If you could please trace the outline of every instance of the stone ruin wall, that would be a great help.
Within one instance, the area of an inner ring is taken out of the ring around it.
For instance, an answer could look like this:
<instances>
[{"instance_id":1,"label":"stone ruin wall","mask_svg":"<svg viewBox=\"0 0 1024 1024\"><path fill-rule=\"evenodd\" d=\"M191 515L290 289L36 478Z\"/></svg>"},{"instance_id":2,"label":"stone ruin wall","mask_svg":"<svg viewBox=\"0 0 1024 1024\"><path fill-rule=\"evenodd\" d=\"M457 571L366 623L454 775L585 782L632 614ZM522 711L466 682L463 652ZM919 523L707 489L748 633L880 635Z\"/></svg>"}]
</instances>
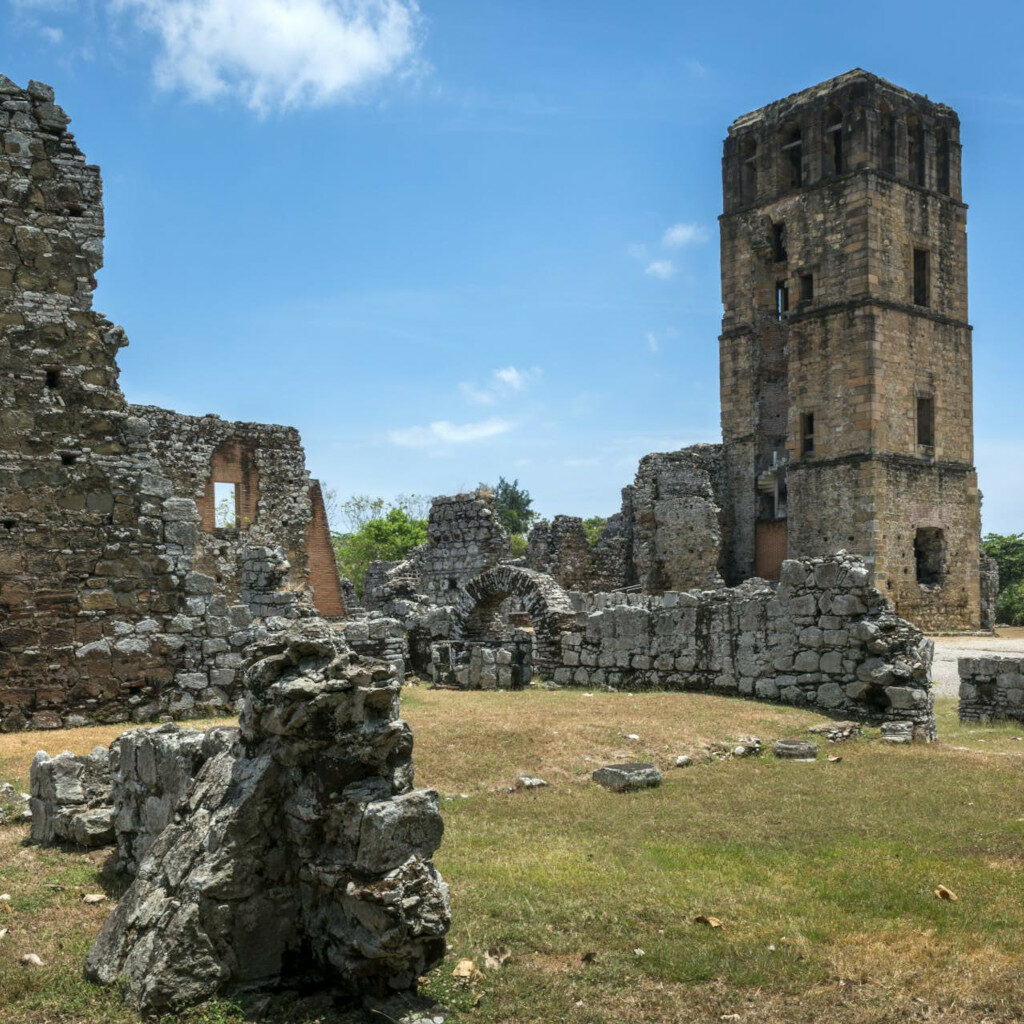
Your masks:
<instances>
[{"instance_id":1,"label":"stone ruin wall","mask_svg":"<svg viewBox=\"0 0 1024 1024\"><path fill-rule=\"evenodd\" d=\"M92 309L92 293L103 256L103 208L99 169L85 161L48 86L33 82L24 91L0 75L0 425L0 730L55 727L91 720L120 721L152 714L225 709L254 616L241 594L241 555L249 547L270 548L286 567L284 589L296 593L310 614L307 589L311 581L326 614L343 611L337 579L325 581L323 552L329 542L318 489L308 477L298 436L291 428L233 423L126 404L117 382L116 352L128 343L124 332ZM239 483L240 524L234 532L214 528L213 480Z\"/></svg>"},{"instance_id":2,"label":"stone ruin wall","mask_svg":"<svg viewBox=\"0 0 1024 1024\"><path fill-rule=\"evenodd\" d=\"M958 660L959 688L959 717L962 722L985 722L1003 720L1024 721L1024 657L982 657L978 658L962 658Z\"/></svg>"},{"instance_id":3,"label":"stone ruin wall","mask_svg":"<svg viewBox=\"0 0 1024 1024\"><path fill-rule=\"evenodd\" d=\"M528 545L525 559L527 567L549 574L565 589L598 591L611 590L624 586L628 575L626 549L628 541L623 515L617 514L609 519L595 545L590 543L580 517L556 515L550 523L544 522L532 528L528 536Z\"/></svg>"}]
</instances>

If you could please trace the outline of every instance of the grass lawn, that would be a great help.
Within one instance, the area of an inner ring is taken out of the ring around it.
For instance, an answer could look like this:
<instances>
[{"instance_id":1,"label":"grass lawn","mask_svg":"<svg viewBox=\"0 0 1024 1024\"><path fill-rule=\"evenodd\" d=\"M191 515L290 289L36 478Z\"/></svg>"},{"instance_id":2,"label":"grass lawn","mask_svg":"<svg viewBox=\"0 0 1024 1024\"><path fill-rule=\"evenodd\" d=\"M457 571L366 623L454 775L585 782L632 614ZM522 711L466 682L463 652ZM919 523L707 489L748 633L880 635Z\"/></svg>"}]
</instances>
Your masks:
<instances>
[{"instance_id":1,"label":"grass lawn","mask_svg":"<svg viewBox=\"0 0 1024 1024\"><path fill-rule=\"evenodd\" d=\"M1024 725L960 727L952 699L938 703L940 743L908 748L883 746L869 729L861 740L826 747L840 762L785 763L770 757L705 761L700 755L708 742L798 735L819 716L786 708L694 694L585 694L579 691L462 693L412 688L404 696L404 712L415 732L418 782L441 790L447 831L437 864L452 886L454 921L448 959L432 974L425 991L453 1008L452 1022L604 1024L732 1021L840 1024L918 1021L1000 1024L1020 1021L1024 999L1024 785ZM0 1016L2 1023L136 1021L112 994L81 981L80 961L112 904L83 905L84 892L117 891L106 867L109 852L75 853L25 846L26 826L0 828L0 891L11 895L0 913ZM116 736L117 727L0 737L0 778L24 785L35 749L85 751ZM652 760L665 769L665 781L658 790L616 796L588 782L591 769L612 760ZM269 1019L341 1021L349 1018L281 999L271 1005ZM222 1001L176 1018L192 1022L245 1021L245 1007ZM451 974L460 957L470 957L485 975L466 985ZM521 771L548 780L547 790L507 792ZM490 946L512 950L504 967L486 970L483 955ZM22 953L37 952L46 967L29 971L17 963ZM670 768L677 753L699 755L691 769ZM939 900L932 892L941 883L960 896L958 903ZM699 914L721 919L720 930L693 921Z\"/></svg>"}]
</instances>

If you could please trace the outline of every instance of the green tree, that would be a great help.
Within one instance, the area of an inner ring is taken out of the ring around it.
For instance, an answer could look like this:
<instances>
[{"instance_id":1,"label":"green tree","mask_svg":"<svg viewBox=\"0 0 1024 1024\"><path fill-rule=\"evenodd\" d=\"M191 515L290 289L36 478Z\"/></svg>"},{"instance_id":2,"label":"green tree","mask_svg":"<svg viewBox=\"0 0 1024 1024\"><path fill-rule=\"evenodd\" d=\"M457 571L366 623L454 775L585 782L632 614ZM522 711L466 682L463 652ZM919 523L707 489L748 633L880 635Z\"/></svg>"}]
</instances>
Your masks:
<instances>
[{"instance_id":1,"label":"green tree","mask_svg":"<svg viewBox=\"0 0 1024 1024\"><path fill-rule=\"evenodd\" d=\"M1000 581L1000 592L997 607L997 620L1012 625L1024 625L1024 534L999 535L990 533L983 538L983 550L999 565Z\"/></svg>"},{"instance_id":2,"label":"green tree","mask_svg":"<svg viewBox=\"0 0 1024 1024\"><path fill-rule=\"evenodd\" d=\"M509 535L526 534L537 515L532 509L532 500L528 492L519 486L517 478L510 482L502 476L494 488L481 483L480 488L492 492L500 523Z\"/></svg>"},{"instance_id":3,"label":"green tree","mask_svg":"<svg viewBox=\"0 0 1024 1024\"><path fill-rule=\"evenodd\" d=\"M600 538L601 533L608 521L608 517L594 516L583 520L583 526L588 542L592 547L596 546Z\"/></svg>"},{"instance_id":4,"label":"green tree","mask_svg":"<svg viewBox=\"0 0 1024 1024\"><path fill-rule=\"evenodd\" d=\"M358 495L338 504L340 512L353 528L347 533L333 533L332 538L339 572L352 581L358 593L362 596L364 576L372 561L394 561L402 559L427 540L427 521L425 517L414 518L409 509L424 510L424 499L418 496L401 496L393 501Z\"/></svg>"}]
</instances>

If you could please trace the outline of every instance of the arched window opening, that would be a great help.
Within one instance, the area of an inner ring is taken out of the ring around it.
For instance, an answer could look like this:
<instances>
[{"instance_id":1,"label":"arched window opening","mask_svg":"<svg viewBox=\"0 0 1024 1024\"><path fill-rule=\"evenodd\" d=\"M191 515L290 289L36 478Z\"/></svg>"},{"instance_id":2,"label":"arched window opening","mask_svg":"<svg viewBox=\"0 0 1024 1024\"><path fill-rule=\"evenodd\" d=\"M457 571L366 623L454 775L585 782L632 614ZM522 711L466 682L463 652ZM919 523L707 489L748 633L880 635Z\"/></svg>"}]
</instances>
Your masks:
<instances>
[{"instance_id":1,"label":"arched window opening","mask_svg":"<svg viewBox=\"0 0 1024 1024\"><path fill-rule=\"evenodd\" d=\"M825 165L827 172L833 175L842 175L845 170L845 164L843 146L843 116L841 110L835 107L830 107L826 114L825 125Z\"/></svg>"},{"instance_id":2,"label":"arched window opening","mask_svg":"<svg viewBox=\"0 0 1024 1024\"><path fill-rule=\"evenodd\" d=\"M802 135L800 127L793 125L784 130L781 148L784 164L784 180L787 186L792 188L803 186Z\"/></svg>"},{"instance_id":3,"label":"arched window opening","mask_svg":"<svg viewBox=\"0 0 1024 1024\"><path fill-rule=\"evenodd\" d=\"M750 203L756 201L758 185L757 178L757 142L755 138L749 136L742 142L740 155L741 163L741 199L743 203Z\"/></svg>"},{"instance_id":4,"label":"arched window opening","mask_svg":"<svg viewBox=\"0 0 1024 1024\"><path fill-rule=\"evenodd\" d=\"M940 127L936 131L937 189L944 194L950 194L950 150L949 135L946 129Z\"/></svg>"},{"instance_id":5,"label":"arched window opening","mask_svg":"<svg viewBox=\"0 0 1024 1024\"><path fill-rule=\"evenodd\" d=\"M924 187L925 182L925 161L923 127L918 118L912 117L907 120L907 152L908 174L911 184Z\"/></svg>"}]
</instances>

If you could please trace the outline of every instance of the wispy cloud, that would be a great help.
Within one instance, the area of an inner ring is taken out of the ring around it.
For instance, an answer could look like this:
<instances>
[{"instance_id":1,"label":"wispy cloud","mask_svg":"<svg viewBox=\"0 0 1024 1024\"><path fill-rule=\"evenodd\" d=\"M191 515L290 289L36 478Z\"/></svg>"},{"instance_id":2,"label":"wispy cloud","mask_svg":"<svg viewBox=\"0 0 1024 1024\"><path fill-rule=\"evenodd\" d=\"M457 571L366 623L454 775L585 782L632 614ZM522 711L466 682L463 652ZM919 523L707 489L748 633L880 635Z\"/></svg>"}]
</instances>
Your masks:
<instances>
[{"instance_id":1,"label":"wispy cloud","mask_svg":"<svg viewBox=\"0 0 1024 1024\"><path fill-rule=\"evenodd\" d=\"M51 26L44 26L40 28L40 33L44 39L52 45L56 45L62 42L64 35L63 31L59 27Z\"/></svg>"},{"instance_id":2,"label":"wispy cloud","mask_svg":"<svg viewBox=\"0 0 1024 1024\"><path fill-rule=\"evenodd\" d=\"M676 249L686 246L705 242L708 238L708 233L705 227L696 223L681 222L668 227L662 236L662 244L667 248Z\"/></svg>"},{"instance_id":3,"label":"wispy cloud","mask_svg":"<svg viewBox=\"0 0 1024 1024\"><path fill-rule=\"evenodd\" d=\"M687 70L693 77L700 78L706 77L708 70L706 66L699 60L694 58L690 58L685 63Z\"/></svg>"},{"instance_id":4,"label":"wispy cloud","mask_svg":"<svg viewBox=\"0 0 1024 1024\"><path fill-rule=\"evenodd\" d=\"M421 20L416 0L110 0L111 9L132 16L140 27L157 35L163 45L154 70L160 87L182 90L195 100L206 101L232 96L259 113L301 107L315 107L356 98L364 88L410 69L419 46Z\"/></svg>"},{"instance_id":5,"label":"wispy cloud","mask_svg":"<svg viewBox=\"0 0 1024 1024\"><path fill-rule=\"evenodd\" d=\"M416 426L391 430L388 435L392 443L398 446L420 448L425 447L458 445L473 442L505 434L514 428L515 424L505 420L492 418L485 420L462 424L455 424L445 420L437 421L425 426Z\"/></svg>"},{"instance_id":6,"label":"wispy cloud","mask_svg":"<svg viewBox=\"0 0 1024 1024\"><path fill-rule=\"evenodd\" d=\"M667 327L662 330L656 331L646 331L645 338L648 350L652 353L657 353L661 351L664 342L678 337L678 331L672 327Z\"/></svg>"},{"instance_id":7,"label":"wispy cloud","mask_svg":"<svg viewBox=\"0 0 1024 1024\"><path fill-rule=\"evenodd\" d=\"M674 276L676 269L674 262L668 259L657 259L649 262L645 269L644 273L649 276L662 280L667 280Z\"/></svg>"},{"instance_id":8,"label":"wispy cloud","mask_svg":"<svg viewBox=\"0 0 1024 1024\"><path fill-rule=\"evenodd\" d=\"M522 392L541 377L541 370L537 367L521 369L511 365L494 370L487 385L479 385L472 382L460 382L459 389L467 401L480 405L495 405L501 398Z\"/></svg>"}]
</instances>

